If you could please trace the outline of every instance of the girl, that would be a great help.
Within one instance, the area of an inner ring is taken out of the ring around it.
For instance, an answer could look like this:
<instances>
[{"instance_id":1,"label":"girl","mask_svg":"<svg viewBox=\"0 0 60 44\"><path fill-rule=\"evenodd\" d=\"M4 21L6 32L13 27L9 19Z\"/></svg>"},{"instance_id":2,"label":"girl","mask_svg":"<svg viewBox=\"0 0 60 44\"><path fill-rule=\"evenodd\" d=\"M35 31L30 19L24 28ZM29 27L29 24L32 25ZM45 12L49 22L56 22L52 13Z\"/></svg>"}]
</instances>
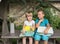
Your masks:
<instances>
[{"instance_id":1,"label":"girl","mask_svg":"<svg viewBox=\"0 0 60 44\"><path fill-rule=\"evenodd\" d=\"M24 33L25 37L23 37L23 44L26 44L26 39L28 36L29 40L29 44L32 44L33 40L32 39L34 32L33 32L35 28L35 23L33 19L32 21L33 14L32 16L32 12L27 12L26 15L27 20L25 22L24 20L23 31L23 35Z\"/></svg>"}]
</instances>

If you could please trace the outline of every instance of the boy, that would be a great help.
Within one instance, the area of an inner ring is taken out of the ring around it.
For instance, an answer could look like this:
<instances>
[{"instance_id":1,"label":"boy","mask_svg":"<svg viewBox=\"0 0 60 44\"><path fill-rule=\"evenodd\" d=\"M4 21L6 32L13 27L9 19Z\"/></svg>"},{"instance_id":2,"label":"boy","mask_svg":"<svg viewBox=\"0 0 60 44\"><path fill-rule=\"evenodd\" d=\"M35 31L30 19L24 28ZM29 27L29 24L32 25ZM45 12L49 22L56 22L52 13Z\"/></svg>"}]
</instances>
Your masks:
<instances>
[{"instance_id":1,"label":"boy","mask_svg":"<svg viewBox=\"0 0 60 44\"><path fill-rule=\"evenodd\" d=\"M44 35L40 35L40 33L36 32L35 37L34 35L35 43L36 44L38 44L41 39L44 41L44 44L48 44L48 41L49 37L45 35L47 34L50 27L48 20L44 18L45 15L42 9L40 9L37 11L38 17L38 19L36 19L36 28L40 27L38 26L43 26L47 27L44 31Z\"/></svg>"}]
</instances>

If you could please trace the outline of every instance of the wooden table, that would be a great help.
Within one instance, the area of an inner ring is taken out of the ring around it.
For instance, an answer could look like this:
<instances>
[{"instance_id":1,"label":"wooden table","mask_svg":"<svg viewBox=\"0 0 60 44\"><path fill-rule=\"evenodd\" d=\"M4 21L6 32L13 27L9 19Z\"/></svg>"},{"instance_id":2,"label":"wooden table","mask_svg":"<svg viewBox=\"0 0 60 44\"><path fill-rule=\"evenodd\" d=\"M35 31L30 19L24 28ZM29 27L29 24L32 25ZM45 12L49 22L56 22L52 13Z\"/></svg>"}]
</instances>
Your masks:
<instances>
[{"instance_id":1,"label":"wooden table","mask_svg":"<svg viewBox=\"0 0 60 44\"><path fill-rule=\"evenodd\" d=\"M18 44L18 40L20 37L19 36L20 32L16 31L16 33L14 34L9 34L2 36L1 37L1 38L12 39L14 38L17 39L17 44ZM50 38L54 39L54 44L56 44L55 38L56 40L56 38L60 38L60 30L55 30L54 33L54 35L50 37ZM5 42L4 44L6 44Z\"/></svg>"}]
</instances>

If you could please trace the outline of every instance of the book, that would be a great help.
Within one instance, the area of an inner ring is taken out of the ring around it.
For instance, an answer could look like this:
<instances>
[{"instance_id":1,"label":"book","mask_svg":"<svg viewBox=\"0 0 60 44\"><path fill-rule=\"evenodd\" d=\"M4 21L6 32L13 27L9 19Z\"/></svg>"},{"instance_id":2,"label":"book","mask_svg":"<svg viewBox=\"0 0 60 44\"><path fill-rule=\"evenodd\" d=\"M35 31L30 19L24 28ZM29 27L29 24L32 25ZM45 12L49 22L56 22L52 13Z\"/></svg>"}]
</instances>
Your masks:
<instances>
[{"instance_id":1,"label":"book","mask_svg":"<svg viewBox=\"0 0 60 44\"><path fill-rule=\"evenodd\" d=\"M41 26L43 27L39 26L41 27L38 27L37 32L41 34L42 36L44 33L44 29L45 31L46 27ZM53 28L51 26L50 29L48 31L47 35L50 35L48 34L53 35L54 33Z\"/></svg>"}]
</instances>

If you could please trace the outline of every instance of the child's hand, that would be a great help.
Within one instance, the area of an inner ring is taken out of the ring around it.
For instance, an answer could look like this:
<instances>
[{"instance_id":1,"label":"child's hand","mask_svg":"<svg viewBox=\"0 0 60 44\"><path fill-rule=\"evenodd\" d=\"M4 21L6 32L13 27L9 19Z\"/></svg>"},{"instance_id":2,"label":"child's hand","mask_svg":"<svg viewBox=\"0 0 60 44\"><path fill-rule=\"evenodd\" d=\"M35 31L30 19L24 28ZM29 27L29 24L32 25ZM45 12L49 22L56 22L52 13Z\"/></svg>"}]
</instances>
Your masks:
<instances>
[{"instance_id":1,"label":"child's hand","mask_svg":"<svg viewBox=\"0 0 60 44\"><path fill-rule=\"evenodd\" d=\"M34 31L34 28L33 27L29 28L32 30L30 31Z\"/></svg>"},{"instance_id":2,"label":"child's hand","mask_svg":"<svg viewBox=\"0 0 60 44\"><path fill-rule=\"evenodd\" d=\"M44 34L48 34L48 30L46 30L45 29Z\"/></svg>"},{"instance_id":3,"label":"child's hand","mask_svg":"<svg viewBox=\"0 0 60 44\"><path fill-rule=\"evenodd\" d=\"M32 27L30 27L30 31L32 31Z\"/></svg>"},{"instance_id":4,"label":"child's hand","mask_svg":"<svg viewBox=\"0 0 60 44\"><path fill-rule=\"evenodd\" d=\"M44 20L42 19L38 22L42 22Z\"/></svg>"},{"instance_id":5,"label":"child's hand","mask_svg":"<svg viewBox=\"0 0 60 44\"><path fill-rule=\"evenodd\" d=\"M26 31L24 30L22 31L23 35Z\"/></svg>"}]
</instances>

